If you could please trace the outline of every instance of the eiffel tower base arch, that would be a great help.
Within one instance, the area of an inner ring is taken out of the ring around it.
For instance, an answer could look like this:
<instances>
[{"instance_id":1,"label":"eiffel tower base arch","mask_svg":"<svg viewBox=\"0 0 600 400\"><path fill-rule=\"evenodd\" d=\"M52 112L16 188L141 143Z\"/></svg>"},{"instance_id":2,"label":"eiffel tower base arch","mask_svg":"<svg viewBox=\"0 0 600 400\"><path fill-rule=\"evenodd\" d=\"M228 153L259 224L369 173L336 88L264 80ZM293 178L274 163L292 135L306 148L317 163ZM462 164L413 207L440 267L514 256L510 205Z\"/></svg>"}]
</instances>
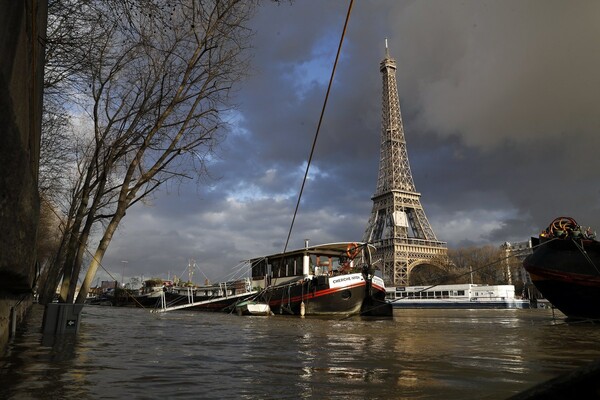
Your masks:
<instances>
[{"instance_id":1,"label":"eiffel tower base arch","mask_svg":"<svg viewBox=\"0 0 600 400\"><path fill-rule=\"evenodd\" d=\"M381 271L386 286L408 286L412 284L411 279L411 272L418 267L429 266L447 274L450 264L445 243L436 241L416 240L421 243L406 244L408 243L382 245L378 246L374 256L375 263L375 267ZM433 284L438 282L430 282Z\"/></svg>"}]
</instances>

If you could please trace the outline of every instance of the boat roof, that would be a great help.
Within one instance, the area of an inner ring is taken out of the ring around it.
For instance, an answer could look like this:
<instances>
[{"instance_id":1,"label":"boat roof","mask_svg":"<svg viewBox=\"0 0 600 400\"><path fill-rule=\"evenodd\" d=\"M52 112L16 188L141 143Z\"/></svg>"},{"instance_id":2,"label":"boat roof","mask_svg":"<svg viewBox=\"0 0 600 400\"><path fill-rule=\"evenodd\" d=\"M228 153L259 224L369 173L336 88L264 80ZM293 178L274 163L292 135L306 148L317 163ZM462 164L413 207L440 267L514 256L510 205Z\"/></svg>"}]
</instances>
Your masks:
<instances>
[{"instance_id":1,"label":"boat roof","mask_svg":"<svg viewBox=\"0 0 600 400\"><path fill-rule=\"evenodd\" d=\"M345 253L350 245L355 244L359 246L367 245L367 243L361 242L338 242L334 243L330 243L309 246L304 248L286 251L285 253L277 253L260 257L253 258L250 261L260 260L266 258L279 258L285 256L308 253L313 253L337 255L341 253ZM377 248L371 244L368 244L369 248L373 251Z\"/></svg>"}]
</instances>

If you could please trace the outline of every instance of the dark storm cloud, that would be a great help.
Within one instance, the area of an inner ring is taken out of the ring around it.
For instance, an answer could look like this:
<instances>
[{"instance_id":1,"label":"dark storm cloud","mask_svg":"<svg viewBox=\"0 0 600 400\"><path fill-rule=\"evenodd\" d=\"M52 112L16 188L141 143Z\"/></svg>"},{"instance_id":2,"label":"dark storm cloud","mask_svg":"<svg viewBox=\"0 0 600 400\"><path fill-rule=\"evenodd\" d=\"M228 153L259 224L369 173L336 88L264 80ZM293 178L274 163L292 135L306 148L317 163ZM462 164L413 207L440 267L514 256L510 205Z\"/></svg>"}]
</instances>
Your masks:
<instances>
[{"instance_id":1,"label":"dark storm cloud","mask_svg":"<svg viewBox=\"0 0 600 400\"><path fill-rule=\"evenodd\" d=\"M368 218L377 177L381 123L381 77L378 65L384 55L384 39L388 37L390 55L397 60L397 80L412 173L425 210L438 238L453 246L527 240L559 215L570 215L583 224L600 229L600 184L597 151L600 144L600 3L593 1L389 1L357 1L353 10L305 190L289 248L301 246L305 237L317 242L361 239ZM138 207L130 211L105 260L118 266L121 259L155 274L184 269L189 259L194 257L212 280L225 276L241 259L283 250L348 5L347 1L307 1L281 5L265 3L252 22L255 32L251 77L241 85L228 136L211 166L212 182L171 187L169 195L161 194L152 207Z\"/></svg>"}]
</instances>

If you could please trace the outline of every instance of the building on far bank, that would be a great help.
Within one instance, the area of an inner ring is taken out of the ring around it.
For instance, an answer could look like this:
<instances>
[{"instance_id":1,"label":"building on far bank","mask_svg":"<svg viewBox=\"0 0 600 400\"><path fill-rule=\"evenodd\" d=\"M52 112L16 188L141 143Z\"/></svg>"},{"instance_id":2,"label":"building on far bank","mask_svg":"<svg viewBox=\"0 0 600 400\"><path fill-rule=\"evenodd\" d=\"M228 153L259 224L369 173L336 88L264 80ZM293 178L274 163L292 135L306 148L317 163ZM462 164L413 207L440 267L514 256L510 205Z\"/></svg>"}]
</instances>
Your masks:
<instances>
[{"instance_id":1,"label":"building on far bank","mask_svg":"<svg viewBox=\"0 0 600 400\"><path fill-rule=\"evenodd\" d=\"M517 286L522 285L522 290L523 296L532 300L543 298L540 292L534 286L528 273L523 267L523 260L529 255L533 253L533 251L531 239L526 241L514 242L505 242L499 247L504 251L505 259L505 276L506 280L509 284L513 284L513 281L519 282Z\"/></svg>"}]
</instances>

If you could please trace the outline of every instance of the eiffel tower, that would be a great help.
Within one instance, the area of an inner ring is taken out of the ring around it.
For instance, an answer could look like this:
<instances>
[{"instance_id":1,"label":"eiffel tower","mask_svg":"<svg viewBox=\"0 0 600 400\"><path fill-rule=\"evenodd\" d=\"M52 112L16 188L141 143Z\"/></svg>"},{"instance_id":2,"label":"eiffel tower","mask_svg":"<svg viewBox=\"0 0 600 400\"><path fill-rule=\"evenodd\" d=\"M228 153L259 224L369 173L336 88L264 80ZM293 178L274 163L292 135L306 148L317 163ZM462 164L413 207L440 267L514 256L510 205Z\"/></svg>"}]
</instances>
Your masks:
<instances>
[{"instance_id":1,"label":"eiffel tower","mask_svg":"<svg viewBox=\"0 0 600 400\"><path fill-rule=\"evenodd\" d=\"M408 158L396 80L396 61L390 57L386 39L385 57L380 64L383 81L382 106L382 126L379 170L376 191L372 198L373 207L363 241L373 243L377 248L374 258L375 266L381 270L386 285L397 286L408 286L410 273L416 266L424 264L446 269L447 263L447 247L445 242L438 241L420 202L420 195L415 188Z\"/></svg>"}]
</instances>

